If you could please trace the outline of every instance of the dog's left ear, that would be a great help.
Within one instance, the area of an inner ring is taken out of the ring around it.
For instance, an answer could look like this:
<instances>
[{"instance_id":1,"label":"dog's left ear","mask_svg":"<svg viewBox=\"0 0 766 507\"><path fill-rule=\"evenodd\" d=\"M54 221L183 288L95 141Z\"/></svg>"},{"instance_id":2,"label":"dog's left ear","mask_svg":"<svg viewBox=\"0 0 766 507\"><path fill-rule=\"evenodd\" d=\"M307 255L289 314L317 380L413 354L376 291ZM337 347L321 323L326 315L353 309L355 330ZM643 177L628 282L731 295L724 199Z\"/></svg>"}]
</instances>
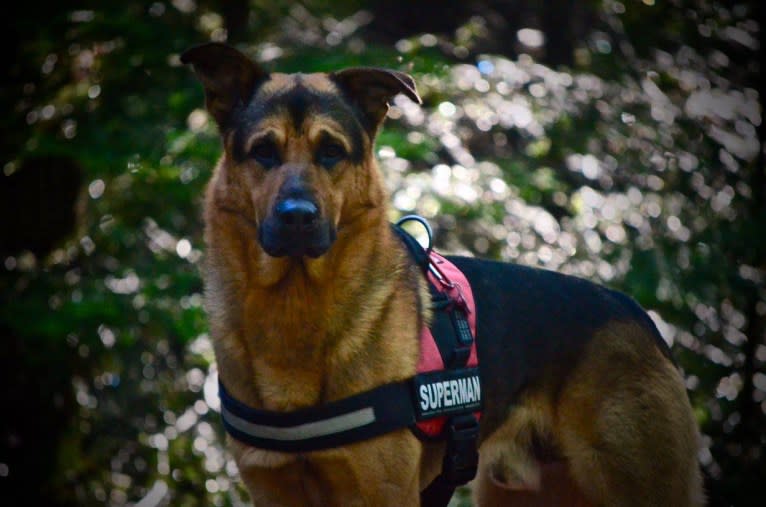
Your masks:
<instances>
[{"instance_id":1,"label":"dog's left ear","mask_svg":"<svg viewBox=\"0 0 766 507\"><path fill-rule=\"evenodd\" d=\"M413 78L407 74L397 71L380 68L359 67L346 69L328 75L341 89L363 112L367 121L365 126L373 137L388 111L389 103L397 94L402 93L415 102L421 105L422 101L417 92Z\"/></svg>"},{"instance_id":2,"label":"dog's left ear","mask_svg":"<svg viewBox=\"0 0 766 507\"><path fill-rule=\"evenodd\" d=\"M259 82L267 78L269 74L241 52L228 45L220 43L207 43L189 49L180 56L181 62L185 64L192 64L194 69L205 89L206 107L221 129L225 128L232 112L237 105L247 103Z\"/></svg>"}]
</instances>

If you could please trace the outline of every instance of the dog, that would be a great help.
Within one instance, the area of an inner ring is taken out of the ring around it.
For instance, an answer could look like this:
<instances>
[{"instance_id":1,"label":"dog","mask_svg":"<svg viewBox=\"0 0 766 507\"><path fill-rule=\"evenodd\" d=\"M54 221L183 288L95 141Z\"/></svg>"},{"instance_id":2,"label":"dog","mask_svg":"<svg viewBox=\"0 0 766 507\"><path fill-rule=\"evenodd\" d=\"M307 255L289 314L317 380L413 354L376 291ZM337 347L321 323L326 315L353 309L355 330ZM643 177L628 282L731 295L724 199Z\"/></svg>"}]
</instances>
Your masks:
<instances>
[{"instance_id":1,"label":"dog","mask_svg":"<svg viewBox=\"0 0 766 507\"><path fill-rule=\"evenodd\" d=\"M428 282L389 223L388 194L374 157L374 141L394 96L401 93L420 104L414 80L403 72L374 68L352 68L330 73L286 74L267 72L239 51L222 43L209 43L186 50L180 60L191 65L204 87L207 110L218 125L224 150L205 192L204 211L206 252L203 269L206 308L221 384L242 406L278 414L321 407L385 385L405 381L416 374L420 330L431 318ZM478 434L478 474L471 487L477 505L693 506L704 502L697 458L698 433L683 381L651 319L630 297L582 279L528 267L471 258L449 257L469 280L476 302L476 335L483 405ZM231 437L230 448L255 506L420 505L422 492L440 474L446 443L421 439L405 427L368 439L318 450L289 452L257 447Z\"/></svg>"}]
</instances>

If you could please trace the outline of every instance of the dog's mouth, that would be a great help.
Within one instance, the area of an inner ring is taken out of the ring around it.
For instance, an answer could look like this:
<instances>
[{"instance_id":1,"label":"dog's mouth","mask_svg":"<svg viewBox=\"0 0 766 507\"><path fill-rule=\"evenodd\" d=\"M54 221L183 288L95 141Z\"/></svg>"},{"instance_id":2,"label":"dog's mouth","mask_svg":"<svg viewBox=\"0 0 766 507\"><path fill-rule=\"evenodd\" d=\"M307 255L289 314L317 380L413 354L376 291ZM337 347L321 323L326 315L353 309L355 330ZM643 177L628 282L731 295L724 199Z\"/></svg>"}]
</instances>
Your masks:
<instances>
[{"instance_id":1,"label":"dog's mouth","mask_svg":"<svg viewBox=\"0 0 766 507\"><path fill-rule=\"evenodd\" d=\"M317 227L309 231L303 231L297 235L294 231L286 231L282 228L270 226L267 220L258 230L258 240L263 250L271 257L287 257L298 258L306 256L312 258L318 258L329 250L336 237L334 229L327 226L323 227Z\"/></svg>"},{"instance_id":2,"label":"dog's mouth","mask_svg":"<svg viewBox=\"0 0 766 507\"><path fill-rule=\"evenodd\" d=\"M287 257L298 258L306 256L312 258L318 258L327 252L336 238L336 230L329 221L323 218L316 204L306 199L285 199L277 204L269 215L262 223L258 229L258 241L265 252L271 257Z\"/></svg>"}]
</instances>

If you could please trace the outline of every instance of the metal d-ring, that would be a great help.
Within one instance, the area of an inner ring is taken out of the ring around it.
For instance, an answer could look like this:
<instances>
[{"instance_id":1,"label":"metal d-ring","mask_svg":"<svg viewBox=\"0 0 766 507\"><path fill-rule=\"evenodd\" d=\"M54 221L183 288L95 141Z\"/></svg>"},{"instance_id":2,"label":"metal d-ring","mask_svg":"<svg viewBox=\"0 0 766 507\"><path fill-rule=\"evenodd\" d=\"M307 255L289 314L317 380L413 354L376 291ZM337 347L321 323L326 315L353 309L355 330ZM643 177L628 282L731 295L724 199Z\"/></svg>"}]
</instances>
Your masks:
<instances>
[{"instance_id":1,"label":"metal d-ring","mask_svg":"<svg viewBox=\"0 0 766 507\"><path fill-rule=\"evenodd\" d=\"M432 250L433 242L433 231L430 225L426 219L418 215L411 214L403 217L398 220L395 225L398 227L400 227L405 223L409 221L415 221L419 223L423 226L426 231L428 238L428 244L425 251L429 252Z\"/></svg>"}]
</instances>

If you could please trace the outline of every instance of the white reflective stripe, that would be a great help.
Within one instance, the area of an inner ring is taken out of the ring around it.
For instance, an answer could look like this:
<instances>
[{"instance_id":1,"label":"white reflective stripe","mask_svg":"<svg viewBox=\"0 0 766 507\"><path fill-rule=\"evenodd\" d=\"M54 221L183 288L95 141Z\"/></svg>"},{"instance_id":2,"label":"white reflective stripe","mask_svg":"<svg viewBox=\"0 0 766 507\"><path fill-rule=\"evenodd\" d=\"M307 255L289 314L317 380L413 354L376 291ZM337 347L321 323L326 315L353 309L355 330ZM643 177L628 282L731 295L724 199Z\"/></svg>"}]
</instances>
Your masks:
<instances>
[{"instance_id":1,"label":"white reflective stripe","mask_svg":"<svg viewBox=\"0 0 766 507\"><path fill-rule=\"evenodd\" d=\"M367 407L341 415L322 420L290 427L278 427L252 423L228 411L225 406L222 406L222 414L226 421L237 430L254 437L282 441L295 441L331 435L370 424L376 421L373 407Z\"/></svg>"}]
</instances>

